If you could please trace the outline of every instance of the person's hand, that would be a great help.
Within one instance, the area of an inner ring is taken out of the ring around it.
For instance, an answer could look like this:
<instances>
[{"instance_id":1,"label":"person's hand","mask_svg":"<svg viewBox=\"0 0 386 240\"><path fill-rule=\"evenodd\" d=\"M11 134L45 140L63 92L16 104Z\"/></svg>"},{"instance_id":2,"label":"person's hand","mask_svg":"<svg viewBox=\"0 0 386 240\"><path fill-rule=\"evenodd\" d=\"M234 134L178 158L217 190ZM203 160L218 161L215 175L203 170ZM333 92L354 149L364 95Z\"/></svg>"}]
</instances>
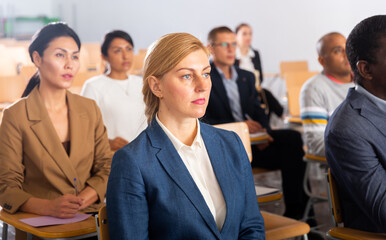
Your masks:
<instances>
[{"instance_id":1,"label":"person's hand","mask_svg":"<svg viewBox=\"0 0 386 240\"><path fill-rule=\"evenodd\" d=\"M246 120L244 121L248 126L249 132L251 133L255 133L261 131L266 131L258 122L251 120Z\"/></svg>"},{"instance_id":2,"label":"person's hand","mask_svg":"<svg viewBox=\"0 0 386 240\"><path fill-rule=\"evenodd\" d=\"M120 137L116 137L115 139L111 140L109 138L110 147L112 151L114 151L118 150L124 146L129 143L128 141Z\"/></svg>"},{"instance_id":3,"label":"person's hand","mask_svg":"<svg viewBox=\"0 0 386 240\"><path fill-rule=\"evenodd\" d=\"M75 216L75 215L80 209L83 203L83 199L79 197L69 194L67 194L57 198L49 201L49 206L47 206L49 210L49 215L54 217L63 218L71 218Z\"/></svg>"},{"instance_id":4,"label":"person's hand","mask_svg":"<svg viewBox=\"0 0 386 240\"><path fill-rule=\"evenodd\" d=\"M270 144L270 143L274 141L274 140L269 134L268 137L268 142L262 143L261 144L257 144L257 148L261 151L268 147Z\"/></svg>"}]
</instances>

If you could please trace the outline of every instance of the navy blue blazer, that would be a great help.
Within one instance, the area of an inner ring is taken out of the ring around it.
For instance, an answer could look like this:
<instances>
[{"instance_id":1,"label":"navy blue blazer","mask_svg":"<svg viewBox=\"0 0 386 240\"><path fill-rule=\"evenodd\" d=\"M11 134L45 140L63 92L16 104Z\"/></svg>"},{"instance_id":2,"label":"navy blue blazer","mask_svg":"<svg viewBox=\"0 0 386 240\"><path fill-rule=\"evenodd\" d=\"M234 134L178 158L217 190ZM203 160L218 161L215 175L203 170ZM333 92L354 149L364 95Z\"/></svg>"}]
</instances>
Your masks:
<instances>
[{"instance_id":1,"label":"navy blue blazer","mask_svg":"<svg viewBox=\"0 0 386 240\"><path fill-rule=\"evenodd\" d=\"M365 96L351 88L346 99L335 111L328 122L325 133L326 158L337 183L343 212L343 220L345 226L357 229L374 232L386 232L386 115L379 110L374 103Z\"/></svg>"},{"instance_id":2,"label":"navy blue blazer","mask_svg":"<svg viewBox=\"0 0 386 240\"><path fill-rule=\"evenodd\" d=\"M111 239L233 239L265 239L263 219L259 211L250 164L241 141L235 133L214 128L201 122L201 134L209 155L213 169L225 199L227 212L225 221L220 233L214 219L203 197L172 143L154 118L150 125L135 140L114 154L107 190L107 207L110 235Z\"/></svg>"},{"instance_id":3,"label":"navy blue blazer","mask_svg":"<svg viewBox=\"0 0 386 240\"><path fill-rule=\"evenodd\" d=\"M212 83L211 91L207 109L202 121L211 124L220 124L224 123L235 122L230 106L226 90L221 77L214 64L211 62L211 70L210 74ZM269 120L263 109L261 107L258 98L258 94L255 87L255 77L253 73L241 69L235 66L238 75L237 82L240 98L240 104L246 121L246 114L255 121L259 122L263 127L270 131Z\"/></svg>"}]
</instances>

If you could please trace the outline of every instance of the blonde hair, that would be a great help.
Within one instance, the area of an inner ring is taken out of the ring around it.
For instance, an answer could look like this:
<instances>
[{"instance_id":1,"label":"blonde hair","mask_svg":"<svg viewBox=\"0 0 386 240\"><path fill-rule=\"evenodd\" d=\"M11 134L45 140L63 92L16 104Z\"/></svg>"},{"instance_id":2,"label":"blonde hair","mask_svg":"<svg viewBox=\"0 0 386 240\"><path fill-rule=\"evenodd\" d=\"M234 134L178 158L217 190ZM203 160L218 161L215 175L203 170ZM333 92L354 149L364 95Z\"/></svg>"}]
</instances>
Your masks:
<instances>
[{"instance_id":1,"label":"blonde hair","mask_svg":"<svg viewBox=\"0 0 386 240\"><path fill-rule=\"evenodd\" d=\"M198 50L203 50L208 56L209 53L206 47L202 43L202 42L192 35L187 33L171 33L163 36L152 44L149 48L145 59L143 81L143 87L142 91L144 96L144 101L146 106L145 113L149 125L159 108L159 98L152 92L148 83L148 79L152 76L161 79L164 75L175 67L189 54Z\"/></svg>"}]
</instances>

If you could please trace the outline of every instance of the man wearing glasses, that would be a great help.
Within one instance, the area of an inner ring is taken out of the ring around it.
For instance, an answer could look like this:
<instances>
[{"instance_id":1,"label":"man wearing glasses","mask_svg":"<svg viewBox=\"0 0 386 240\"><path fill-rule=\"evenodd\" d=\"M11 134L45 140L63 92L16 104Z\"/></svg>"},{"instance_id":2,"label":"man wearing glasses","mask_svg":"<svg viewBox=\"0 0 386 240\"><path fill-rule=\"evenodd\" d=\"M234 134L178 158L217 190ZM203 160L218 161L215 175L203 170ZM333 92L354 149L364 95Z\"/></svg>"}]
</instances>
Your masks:
<instances>
[{"instance_id":1,"label":"man wearing glasses","mask_svg":"<svg viewBox=\"0 0 386 240\"><path fill-rule=\"evenodd\" d=\"M268 118L261 107L257 97L257 92L255 88L255 78L253 73L234 67L236 46L236 36L229 28L224 26L212 29L208 35L208 48L213 58L211 64L211 73L212 87L208 105L203 121L212 124L219 124L233 122L244 121L248 126L250 133L262 132L267 131L272 138L268 143L252 146L253 154L252 166L273 169L280 169L282 173L284 198L285 198L286 209L285 216L297 219L301 218L308 198L304 192L302 184L305 168L305 164L302 159L304 152L302 148L302 141L301 136L298 132L291 130L271 130L269 125Z\"/></svg>"}]
</instances>

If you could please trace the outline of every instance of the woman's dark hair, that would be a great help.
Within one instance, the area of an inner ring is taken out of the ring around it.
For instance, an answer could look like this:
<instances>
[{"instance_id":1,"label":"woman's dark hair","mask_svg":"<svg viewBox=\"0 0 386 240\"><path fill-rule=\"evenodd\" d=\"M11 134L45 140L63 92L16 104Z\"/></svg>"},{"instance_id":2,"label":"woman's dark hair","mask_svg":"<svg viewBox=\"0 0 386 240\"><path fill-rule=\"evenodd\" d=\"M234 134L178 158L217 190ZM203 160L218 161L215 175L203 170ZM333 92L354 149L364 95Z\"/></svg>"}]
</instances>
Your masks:
<instances>
[{"instance_id":1,"label":"woman's dark hair","mask_svg":"<svg viewBox=\"0 0 386 240\"><path fill-rule=\"evenodd\" d=\"M73 38L77 45L80 50L81 45L80 40L78 36L66 23L60 22L54 22L48 24L36 32L32 38L32 41L28 49L30 57L33 63L33 52L37 52L42 57L44 52L48 46L50 42L59 37L69 37ZM31 78L27 86L22 95L22 97L27 97L34 87L40 83L40 77L37 71Z\"/></svg>"},{"instance_id":2,"label":"woman's dark hair","mask_svg":"<svg viewBox=\"0 0 386 240\"><path fill-rule=\"evenodd\" d=\"M105 35L104 40L101 47L101 51L103 55L107 57L108 55L107 51L110 46L111 42L116 38L121 38L125 40L132 45L133 48L134 46L132 39L129 34L123 31L119 30L115 30L110 32Z\"/></svg>"}]
</instances>

